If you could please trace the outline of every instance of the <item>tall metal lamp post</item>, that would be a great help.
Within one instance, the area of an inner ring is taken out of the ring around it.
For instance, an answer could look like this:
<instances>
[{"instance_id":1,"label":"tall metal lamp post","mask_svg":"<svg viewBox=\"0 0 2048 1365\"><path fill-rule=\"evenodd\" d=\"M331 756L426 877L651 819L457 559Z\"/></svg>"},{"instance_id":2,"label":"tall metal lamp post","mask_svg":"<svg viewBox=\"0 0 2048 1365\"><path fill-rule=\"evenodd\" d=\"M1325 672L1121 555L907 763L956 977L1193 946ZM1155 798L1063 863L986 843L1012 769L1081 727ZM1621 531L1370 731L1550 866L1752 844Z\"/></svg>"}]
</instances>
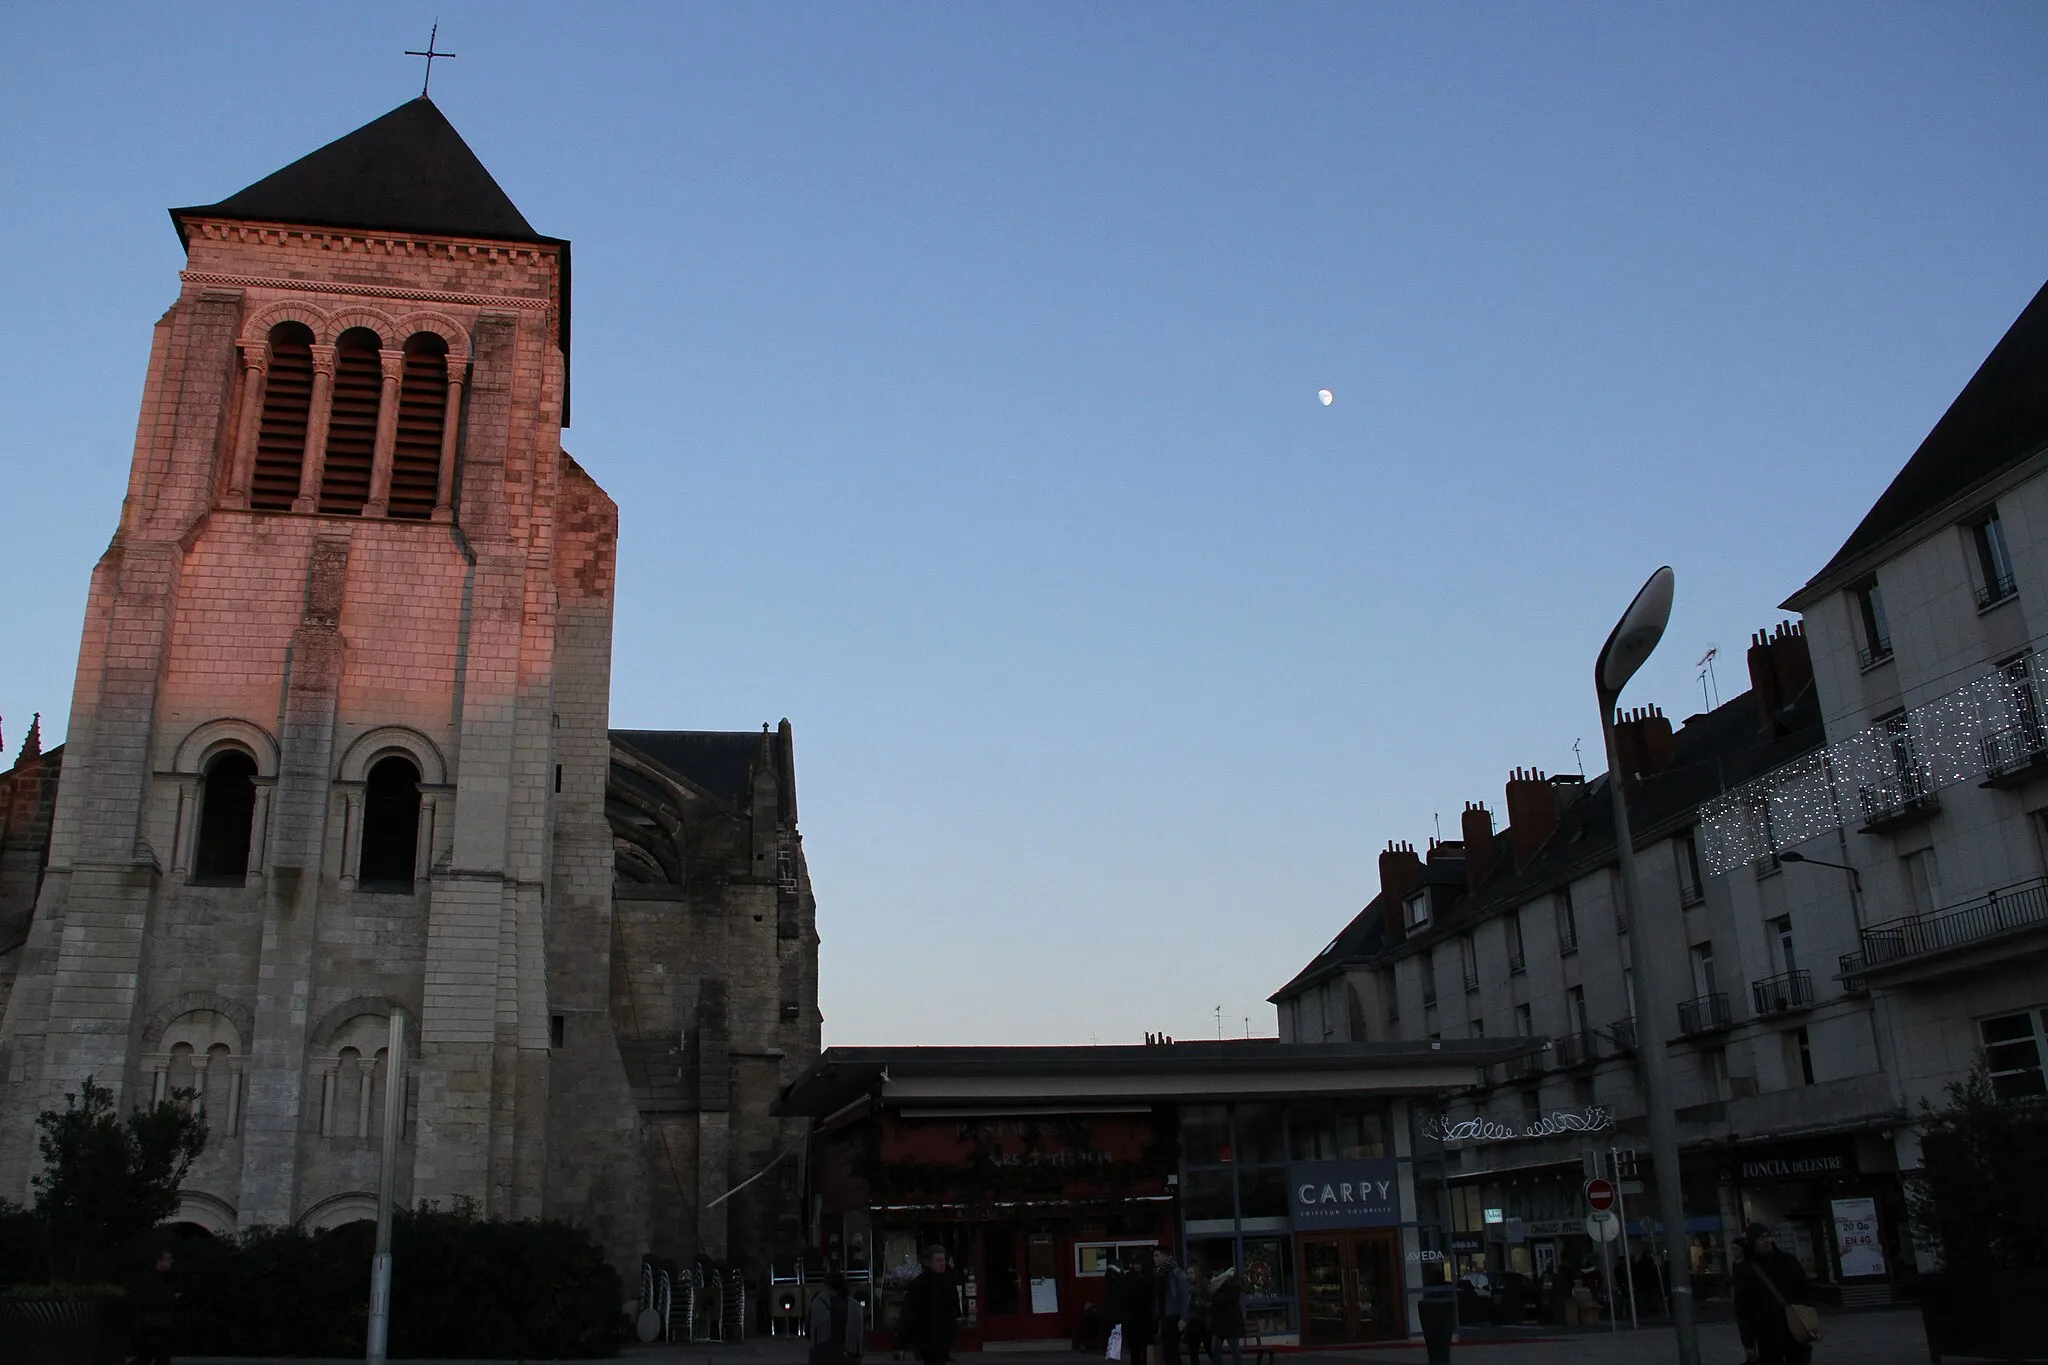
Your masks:
<instances>
[{"instance_id":1,"label":"tall metal lamp post","mask_svg":"<svg viewBox=\"0 0 2048 1365\"><path fill-rule=\"evenodd\" d=\"M1673 1111L1669 1092L1663 1010L1652 965L1645 957L1633 977L1638 1037L1638 1056L1644 1083L1650 1144L1664 1229L1679 1365L1700 1365ZM1623 915L1635 953L1646 951L1639 923L1633 839L1627 810L1626 779L1618 752L1614 725L1618 696L1660 642L1672 608L1674 576L1669 566L1658 568L1638 593L1604 644L1596 661L1595 678L1607 759Z\"/></svg>"},{"instance_id":2,"label":"tall metal lamp post","mask_svg":"<svg viewBox=\"0 0 2048 1365\"><path fill-rule=\"evenodd\" d=\"M385 1098L377 1216L365 1358L367 1365L386 1365L390 1305L392 1212L398 1147L403 1134L405 1087L404 1063L406 1018L403 1010L394 1008L390 1016L387 1047Z\"/></svg>"}]
</instances>

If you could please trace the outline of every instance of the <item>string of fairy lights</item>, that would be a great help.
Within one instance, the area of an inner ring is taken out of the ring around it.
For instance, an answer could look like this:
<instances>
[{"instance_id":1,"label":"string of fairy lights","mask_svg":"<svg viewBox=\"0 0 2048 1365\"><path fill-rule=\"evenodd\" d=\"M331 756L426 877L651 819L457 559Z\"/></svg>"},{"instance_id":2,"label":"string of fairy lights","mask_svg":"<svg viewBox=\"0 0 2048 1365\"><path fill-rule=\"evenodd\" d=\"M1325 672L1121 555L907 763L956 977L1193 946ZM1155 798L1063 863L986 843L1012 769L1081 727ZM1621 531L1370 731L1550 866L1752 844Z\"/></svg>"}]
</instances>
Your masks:
<instances>
[{"instance_id":1,"label":"string of fairy lights","mask_svg":"<svg viewBox=\"0 0 2048 1365\"><path fill-rule=\"evenodd\" d=\"M2029 656L1930 701L1890 717L1738 786L1701 807L1702 855L1712 876L1754 863L1845 826L1880 821L1930 801L1939 789L2009 772L2048 754L2048 729Z\"/></svg>"}]
</instances>

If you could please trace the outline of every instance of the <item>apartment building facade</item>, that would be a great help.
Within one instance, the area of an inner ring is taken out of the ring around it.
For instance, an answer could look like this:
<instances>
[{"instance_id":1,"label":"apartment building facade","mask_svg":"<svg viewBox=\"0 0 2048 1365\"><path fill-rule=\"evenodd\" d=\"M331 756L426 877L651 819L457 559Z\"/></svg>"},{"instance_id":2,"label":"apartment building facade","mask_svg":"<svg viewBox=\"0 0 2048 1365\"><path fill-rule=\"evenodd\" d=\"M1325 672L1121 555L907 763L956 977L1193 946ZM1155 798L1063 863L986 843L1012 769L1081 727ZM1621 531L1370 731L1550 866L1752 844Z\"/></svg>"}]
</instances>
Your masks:
<instances>
[{"instance_id":1,"label":"apartment building facade","mask_svg":"<svg viewBox=\"0 0 2048 1365\"><path fill-rule=\"evenodd\" d=\"M1845 1301L1884 1299L1935 1263L1905 1228L1902 1182L1919 1163L1919 1108L1981 1066L2000 1095L2048 1095L2048 716L2039 651L2048 633L2048 287L2036 295L1828 564L1783 605L1803 618L1752 642L1750 693L1671 732L1653 712L1632 713L1619 726L1638 858L1642 944L1630 944L1615 918L1613 838L1605 786L1517 771L1506 787L1507 830L1471 806L1459 841L1382 853L1380 895L1274 999L1283 1039L1454 1038L1508 1031L1551 1038L1539 1061L1487 1079L1442 1119L1461 1269L1533 1269L1583 1255L1578 1184L1588 1151L1619 1155L1632 1238L1656 1222L1634 1048L1666 1045L1676 1086L1686 1227L1694 1269L1709 1294L1724 1282L1728 1236L1760 1219ZM1653 972L1673 1019L1637 1018L1635 971Z\"/></svg>"},{"instance_id":2,"label":"apartment building facade","mask_svg":"<svg viewBox=\"0 0 2048 1365\"><path fill-rule=\"evenodd\" d=\"M1721 824L1759 826L1756 811L1809 812L1762 847L1750 846L1751 863L1822 847L1841 848L1862 888L1867 918L1844 969L1862 978L1879 1004L1906 1102L1917 1107L1981 1062L2002 1094L2048 1094L2048 715L2042 707L2039 650L2048 633L2048 287L2036 295L1831 561L1784 605L1804 616L1828 740L1831 814L1813 799L1814 784L1796 772L1770 773L1725 803ZM1918 1161L1909 1134L1905 1160Z\"/></svg>"},{"instance_id":3,"label":"apartment building facade","mask_svg":"<svg viewBox=\"0 0 2048 1365\"><path fill-rule=\"evenodd\" d=\"M1821 748L1820 708L1802 632L1783 625L1750 647L1751 691L1676 728L1652 707L1625 716L1618 732L1637 851L1642 945L1632 943L1620 916L1609 782L1517 770L1505 785L1506 829L1482 805L1467 805L1460 839L1382 853L1380 895L1274 999L1286 1041L1545 1037L1547 1050L1494 1071L1440 1115L1458 1272L1576 1268L1596 1250L1585 1228L1582 1188L1592 1153L1623 1178L1628 1253L1639 1256L1664 1215L1656 1204L1636 1055L1641 1046L1667 1046L1675 1086L1690 1264L1704 1294L1726 1292L1729 1238L1747 1221L1766 1221L1820 1280L1849 1302L1889 1299L1908 1249L1893 1138L1907 1122L1863 985L1836 966L1858 944L1858 906L1847 874L1784 862L1709 876L1698 851L1700 808L1730 788ZM1640 1018L1634 1004L1637 972L1652 973L1667 1017Z\"/></svg>"}]
</instances>

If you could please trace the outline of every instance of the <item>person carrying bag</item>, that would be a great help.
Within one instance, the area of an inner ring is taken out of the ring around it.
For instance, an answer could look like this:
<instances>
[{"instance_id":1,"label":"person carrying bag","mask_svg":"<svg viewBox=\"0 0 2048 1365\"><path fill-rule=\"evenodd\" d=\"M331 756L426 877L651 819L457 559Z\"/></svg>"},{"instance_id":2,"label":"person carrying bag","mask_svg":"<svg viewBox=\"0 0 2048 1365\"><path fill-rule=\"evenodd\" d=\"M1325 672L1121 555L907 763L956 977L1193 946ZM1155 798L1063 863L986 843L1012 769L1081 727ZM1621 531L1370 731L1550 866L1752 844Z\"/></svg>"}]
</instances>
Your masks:
<instances>
[{"instance_id":1,"label":"person carrying bag","mask_svg":"<svg viewBox=\"0 0 2048 1365\"><path fill-rule=\"evenodd\" d=\"M1810 1282L1798 1259L1775 1247L1769 1227L1755 1222L1747 1230L1747 1253L1734 1279L1737 1323L1748 1360L1759 1365L1808 1365L1812 1357L1811 1344L1820 1338L1819 1316L1811 1303Z\"/></svg>"}]
</instances>

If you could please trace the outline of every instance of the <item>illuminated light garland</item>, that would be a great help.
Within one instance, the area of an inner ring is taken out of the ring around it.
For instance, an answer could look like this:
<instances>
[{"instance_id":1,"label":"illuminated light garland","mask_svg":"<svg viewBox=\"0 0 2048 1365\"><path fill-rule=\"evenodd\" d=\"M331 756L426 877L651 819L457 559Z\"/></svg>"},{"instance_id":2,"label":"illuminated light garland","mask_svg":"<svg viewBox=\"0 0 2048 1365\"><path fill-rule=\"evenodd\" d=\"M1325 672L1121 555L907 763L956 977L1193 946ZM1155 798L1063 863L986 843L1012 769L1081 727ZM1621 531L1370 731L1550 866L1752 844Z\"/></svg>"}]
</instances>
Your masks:
<instances>
[{"instance_id":1,"label":"illuminated light garland","mask_svg":"<svg viewBox=\"0 0 2048 1365\"><path fill-rule=\"evenodd\" d=\"M1540 1116L1518 1129L1481 1116L1454 1122L1442 1114L1428 1119L1423 1126L1424 1135L1444 1143L1476 1141L1487 1142L1547 1137L1576 1132L1601 1132L1612 1126L1611 1114L1603 1105L1589 1105L1582 1111L1557 1111Z\"/></svg>"},{"instance_id":2,"label":"illuminated light garland","mask_svg":"<svg viewBox=\"0 0 2048 1365\"><path fill-rule=\"evenodd\" d=\"M1845 737L1744 784L1701 806L1702 854L1711 876L1732 871L1853 823L1872 821L1927 800L1938 790L2014 768L2048 751L2048 733L2030 656L1891 719Z\"/></svg>"}]
</instances>

